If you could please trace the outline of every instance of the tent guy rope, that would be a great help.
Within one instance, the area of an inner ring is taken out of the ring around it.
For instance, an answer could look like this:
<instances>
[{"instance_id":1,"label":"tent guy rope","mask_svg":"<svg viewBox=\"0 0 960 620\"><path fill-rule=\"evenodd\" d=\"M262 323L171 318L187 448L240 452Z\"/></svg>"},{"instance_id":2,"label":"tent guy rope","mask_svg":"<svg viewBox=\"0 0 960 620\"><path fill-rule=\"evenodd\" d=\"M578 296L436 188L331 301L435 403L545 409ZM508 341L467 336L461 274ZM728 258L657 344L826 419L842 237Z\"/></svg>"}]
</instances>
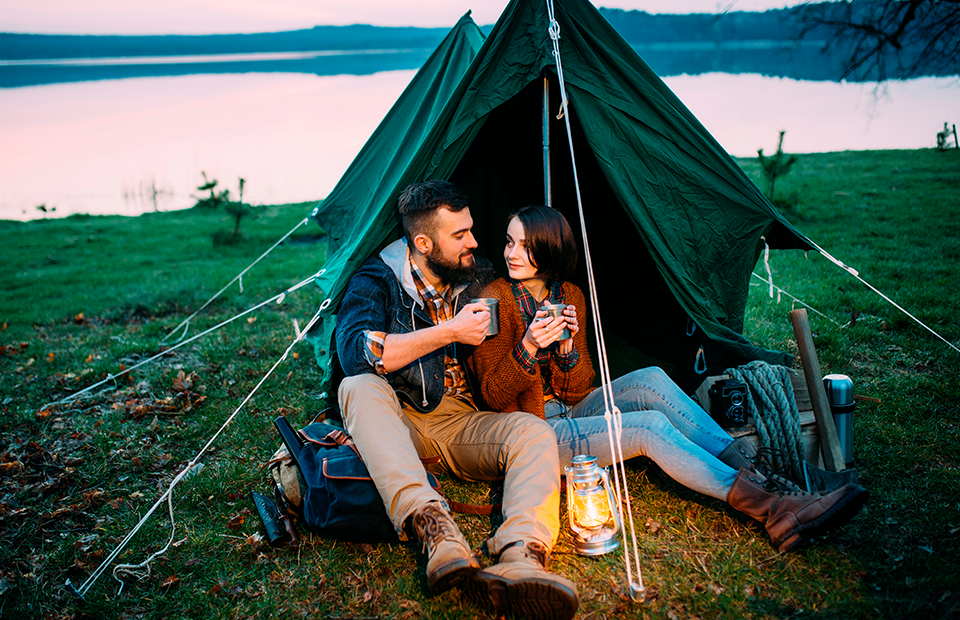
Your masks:
<instances>
[{"instance_id":1,"label":"tent guy rope","mask_svg":"<svg viewBox=\"0 0 960 620\"><path fill-rule=\"evenodd\" d=\"M832 262L851 275L915 322L942 341L954 350L960 353L960 348L959 348L935 331L879 290L862 278L857 270L844 264L844 263L832 256L822 248L814 243L815 249L828 260Z\"/></svg>"},{"instance_id":2,"label":"tent guy rope","mask_svg":"<svg viewBox=\"0 0 960 620\"><path fill-rule=\"evenodd\" d=\"M78 597L83 598L111 563L117 557L163 502L167 501L171 522L171 532L169 540L163 548L152 554L145 560L137 564L118 564L113 571L113 576L121 584L118 596L122 591L124 583L117 574L124 573L143 579L150 575L150 563L169 549L174 540L176 526L173 507L173 488L193 472L200 471L197 467L199 460L272 374L288 357L293 347L302 341L323 312L332 303L329 298L323 301L314 315L303 330L297 329L298 335L238 406L200 450L173 479L166 490L117 546L79 588L75 587L68 578L65 586ZM313 280L313 277L296 286L297 288ZM273 298L282 301L283 294Z\"/></svg>"},{"instance_id":3,"label":"tent guy rope","mask_svg":"<svg viewBox=\"0 0 960 620\"><path fill-rule=\"evenodd\" d=\"M179 342L185 338L188 332L190 321L198 315L231 286L238 281L241 293L243 290L243 276L280 245L298 229L308 223L310 218L305 218L276 242L236 276L227 284L211 297L197 310L186 318L168 334L167 338L160 343L164 344L179 331L183 328L183 334L174 342Z\"/></svg>"},{"instance_id":4,"label":"tent guy rope","mask_svg":"<svg viewBox=\"0 0 960 620\"><path fill-rule=\"evenodd\" d=\"M115 374L109 374L106 378L64 398L44 405L39 409L42 411L50 407L73 401L101 386L114 381L140 367L149 364L179 348L225 326L230 323L267 305L272 302L282 303L286 295L293 292L314 281L325 272L325 268L282 292L230 318L225 320L190 338L160 352L142 361Z\"/></svg>"},{"instance_id":5,"label":"tent guy rope","mask_svg":"<svg viewBox=\"0 0 960 620\"><path fill-rule=\"evenodd\" d=\"M830 254L814 242L810 241L814 248L818 252L825 258L859 281L865 286L951 348L960 354L959 348L871 284L864 279L857 270L847 265ZM779 294L785 294L796 302L808 308L820 316L841 327L847 327L851 322L841 325L817 310L773 284L771 271L769 265L769 247L764 239L765 246L764 257L764 265L768 275L768 280L754 272L751 274L769 286L769 296L773 299L773 289L777 290Z\"/></svg>"},{"instance_id":6,"label":"tent guy rope","mask_svg":"<svg viewBox=\"0 0 960 620\"><path fill-rule=\"evenodd\" d=\"M577 172L567 98L559 45L560 27L555 17L553 0L546 0L549 21L548 34L552 43L561 98L561 108L569 145L573 177L582 234L592 313L594 319L601 379L601 388L605 405L605 417L613 460L614 482L618 511L621 524L630 524L620 529L624 540L624 562L630 597L636 601L644 601L645 590L640 569L639 555L622 449L622 420L621 413L614 403L608 359L597 297L597 290L587 236L583 205ZM632 576L636 570L636 582ZM630 552L631 547L632 542L633 559ZM626 534L629 528L629 542ZM627 517L624 521L624 511Z\"/></svg>"}]
</instances>

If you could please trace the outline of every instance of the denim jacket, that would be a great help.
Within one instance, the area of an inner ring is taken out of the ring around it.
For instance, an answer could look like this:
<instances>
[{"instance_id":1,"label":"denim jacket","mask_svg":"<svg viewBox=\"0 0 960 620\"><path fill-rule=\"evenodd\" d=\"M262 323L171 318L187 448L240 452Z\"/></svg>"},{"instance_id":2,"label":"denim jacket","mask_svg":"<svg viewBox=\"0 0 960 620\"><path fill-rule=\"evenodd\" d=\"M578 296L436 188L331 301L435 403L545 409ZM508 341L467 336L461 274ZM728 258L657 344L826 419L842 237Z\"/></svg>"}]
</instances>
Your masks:
<instances>
[{"instance_id":1,"label":"denim jacket","mask_svg":"<svg viewBox=\"0 0 960 620\"><path fill-rule=\"evenodd\" d=\"M357 271L350 280L337 317L336 334L337 352L340 363L347 376L376 372L365 356L365 331L380 331L389 334L409 333L415 330L433 326L415 286L409 278L409 267L404 271L408 259L405 239L400 239L383 250L379 256L368 259ZM397 393L399 399L422 413L430 412L438 406L444 394L444 349L440 348L397 371L384 376ZM475 256L477 269L474 279L455 299L455 314L472 299L479 297L482 290L494 277L492 265L488 260ZM458 358L463 364L474 348L457 342ZM474 396L480 395L468 375L469 388Z\"/></svg>"}]
</instances>

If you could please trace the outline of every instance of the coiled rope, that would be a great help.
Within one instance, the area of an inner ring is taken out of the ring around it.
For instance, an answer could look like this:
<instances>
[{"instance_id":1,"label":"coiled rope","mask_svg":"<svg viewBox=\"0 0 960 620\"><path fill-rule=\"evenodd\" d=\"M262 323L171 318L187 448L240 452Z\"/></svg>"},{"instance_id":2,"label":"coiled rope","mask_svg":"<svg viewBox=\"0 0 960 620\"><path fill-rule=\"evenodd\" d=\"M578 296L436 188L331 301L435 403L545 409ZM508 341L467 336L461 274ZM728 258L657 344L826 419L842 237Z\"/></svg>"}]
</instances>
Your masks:
<instances>
[{"instance_id":1,"label":"coiled rope","mask_svg":"<svg viewBox=\"0 0 960 620\"><path fill-rule=\"evenodd\" d=\"M774 366L760 360L756 360L740 367L727 369L724 373L748 386L752 398L747 399L748 414L753 418L762 446L770 451L777 467L783 470L787 477L799 482L804 479L803 466L804 451L798 410L792 386L791 376L795 372L783 366Z\"/></svg>"}]
</instances>

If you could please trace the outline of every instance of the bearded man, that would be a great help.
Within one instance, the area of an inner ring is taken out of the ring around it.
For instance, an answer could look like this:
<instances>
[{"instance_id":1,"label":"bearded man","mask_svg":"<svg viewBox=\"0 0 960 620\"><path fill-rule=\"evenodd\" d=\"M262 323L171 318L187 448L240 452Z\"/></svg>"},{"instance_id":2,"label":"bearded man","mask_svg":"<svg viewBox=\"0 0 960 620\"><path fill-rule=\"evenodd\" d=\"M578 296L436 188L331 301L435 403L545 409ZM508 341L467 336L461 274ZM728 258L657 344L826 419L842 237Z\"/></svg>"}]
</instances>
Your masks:
<instances>
[{"instance_id":1,"label":"bearded man","mask_svg":"<svg viewBox=\"0 0 960 620\"><path fill-rule=\"evenodd\" d=\"M408 186L397 203L406 235L363 264L349 282L337 319L337 354L347 377L339 386L338 397L345 425L361 453L399 536L405 541L411 534L422 542L428 558L426 570L429 589L436 594L457 586L500 611L534 619L572 618L579 604L575 584L545 569L559 530L559 465L554 429L541 419L523 412L499 413L477 410L465 368L465 359L484 338L492 317L484 305L470 302L494 276L490 261L472 256L477 244L471 231L473 223L466 197L454 184L436 179ZM455 524L442 497L430 486L421 458L434 463L430 470L449 473L469 481L504 480L503 523L486 544L497 564L484 569Z\"/></svg>"}]
</instances>

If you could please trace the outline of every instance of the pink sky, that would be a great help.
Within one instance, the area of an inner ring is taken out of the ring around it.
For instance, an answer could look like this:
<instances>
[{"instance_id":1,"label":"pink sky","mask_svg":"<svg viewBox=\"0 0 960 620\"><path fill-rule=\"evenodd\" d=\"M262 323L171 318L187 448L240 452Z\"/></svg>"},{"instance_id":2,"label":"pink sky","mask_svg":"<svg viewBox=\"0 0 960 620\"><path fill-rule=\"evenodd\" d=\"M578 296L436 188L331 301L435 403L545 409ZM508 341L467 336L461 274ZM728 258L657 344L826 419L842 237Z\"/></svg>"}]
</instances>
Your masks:
<instances>
[{"instance_id":1,"label":"pink sky","mask_svg":"<svg viewBox=\"0 0 960 620\"><path fill-rule=\"evenodd\" d=\"M480 25L493 24L509 1L500 0L277 0L270 2L253 0L0 0L0 31L11 32L78 34L191 34L275 31L308 28L317 25L340 25L360 23L388 26L450 27L468 10L473 10L473 18ZM597 6L662 13L714 12L728 10L760 11L797 4L799 0L593 0Z\"/></svg>"}]
</instances>

